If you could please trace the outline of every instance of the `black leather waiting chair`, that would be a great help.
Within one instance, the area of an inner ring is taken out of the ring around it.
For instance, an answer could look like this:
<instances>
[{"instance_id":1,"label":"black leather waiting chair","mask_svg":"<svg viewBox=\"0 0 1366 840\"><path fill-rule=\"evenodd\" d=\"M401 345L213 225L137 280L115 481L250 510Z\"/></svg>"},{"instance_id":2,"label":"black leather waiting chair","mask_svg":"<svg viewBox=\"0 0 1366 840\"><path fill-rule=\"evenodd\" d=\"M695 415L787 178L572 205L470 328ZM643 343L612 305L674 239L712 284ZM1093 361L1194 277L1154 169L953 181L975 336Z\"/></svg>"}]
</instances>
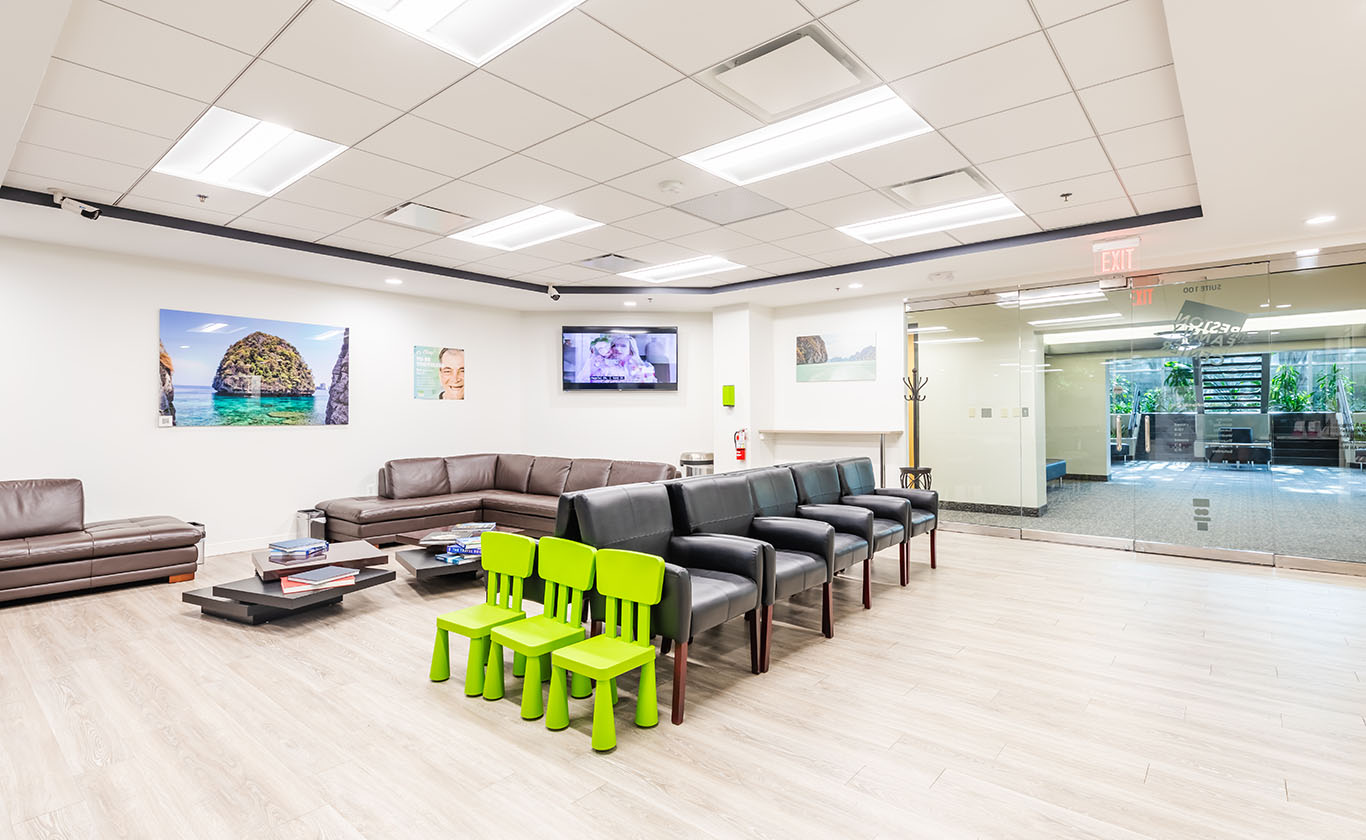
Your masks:
<instances>
[{"instance_id":1,"label":"black leather waiting chair","mask_svg":"<svg viewBox=\"0 0 1366 840\"><path fill-rule=\"evenodd\" d=\"M872 554L902 542L909 529L911 506L905 499L881 496L851 496L843 491L837 464L831 461L793 463L789 468L793 476L801 505L846 505L871 511L873 515L870 543ZM871 608L871 582L865 577L864 608Z\"/></svg>"},{"instance_id":2,"label":"black leather waiting chair","mask_svg":"<svg viewBox=\"0 0 1366 840\"><path fill-rule=\"evenodd\" d=\"M830 583L834 574L834 529L827 523L809 520L756 517L751 492L746 478L737 474L679 479L663 482L669 493L677 533L693 535L715 534L756 541L764 547L766 570L760 610L760 672L769 670L774 604L816 587L823 587L822 633L828 637L834 632Z\"/></svg>"},{"instance_id":3,"label":"black leather waiting chair","mask_svg":"<svg viewBox=\"0 0 1366 840\"><path fill-rule=\"evenodd\" d=\"M833 504L819 505L800 505L798 494L791 470L786 467L768 467L741 472L750 487L755 516L793 518L829 523L834 528L833 543L832 576L848 570L858 563L862 563L864 568L865 606L869 605L867 595L870 591L870 549L874 517L870 510L844 505ZM826 636L833 636L833 614L832 612ZM829 600L829 587L825 594Z\"/></svg>"},{"instance_id":4,"label":"black leather waiting chair","mask_svg":"<svg viewBox=\"0 0 1366 840\"><path fill-rule=\"evenodd\" d=\"M666 564L661 602L652 608L651 627L665 642L665 653L671 645L674 657L672 723L683 722L689 642L695 634L753 612L750 628L751 670L759 674L758 611L765 586L765 560L763 543L724 536L676 536L668 492L662 484L631 484L580 491L562 497L557 536L578 539L597 548L613 548L639 551L664 557ZM602 621L605 615L603 598L591 596L593 620Z\"/></svg>"},{"instance_id":5,"label":"black leather waiting chair","mask_svg":"<svg viewBox=\"0 0 1366 840\"><path fill-rule=\"evenodd\" d=\"M905 488L878 488L873 465L868 457L840 459L837 463L846 503L860 504L861 500L891 497L907 500L911 506L910 517L901 544L901 585L906 586L909 581L910 564L909 553L909 539L928 532L930 539L930 565L932 569L936 568L935 536L937 528L938 496L937 491Z\"/></svg>"}]
</instances>

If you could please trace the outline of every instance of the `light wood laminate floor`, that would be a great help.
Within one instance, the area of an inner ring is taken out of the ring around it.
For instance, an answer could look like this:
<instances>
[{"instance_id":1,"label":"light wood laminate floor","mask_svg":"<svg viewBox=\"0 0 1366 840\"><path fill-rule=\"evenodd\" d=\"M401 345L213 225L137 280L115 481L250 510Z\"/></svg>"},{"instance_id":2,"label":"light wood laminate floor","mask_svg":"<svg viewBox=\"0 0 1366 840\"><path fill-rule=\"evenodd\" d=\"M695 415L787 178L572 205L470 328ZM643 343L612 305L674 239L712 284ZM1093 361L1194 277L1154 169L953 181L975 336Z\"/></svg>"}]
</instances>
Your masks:
<instances>
[{"instance_id":1,"label":"light wood laminate floor","mask_svg":"<svg viewBox=\"0 0 1366 840\"><path fill-rule=\"evenodd\" d=\"M685 725L668 725L669 662L660 661L661 726L640 731L630 723L635 681L623 680L616 752L597 756L589 748L590 701L573 701L571 729L557 733L518 719L518 680L499 703L462 696L464 641L452 637L453 679L440 685L426 679L436 614L481 597L469 580L417 584L406 576L333 607L254 628L208 618L178 600L181 591L248 575L247 555L210 558L194 583L148 585L0 608L0 838L393 838L506 837L1351 838L1366 838L1366 579L946 533L939 540L940 569L931 572L918 538L910 587L898 588L895 554L878 557L873 611L860 610L857 578L837 583L835 639L821 639L819 590L776 608L772 671L751 676L741 621L694 639Z\"/></svg>"}]
</instances>

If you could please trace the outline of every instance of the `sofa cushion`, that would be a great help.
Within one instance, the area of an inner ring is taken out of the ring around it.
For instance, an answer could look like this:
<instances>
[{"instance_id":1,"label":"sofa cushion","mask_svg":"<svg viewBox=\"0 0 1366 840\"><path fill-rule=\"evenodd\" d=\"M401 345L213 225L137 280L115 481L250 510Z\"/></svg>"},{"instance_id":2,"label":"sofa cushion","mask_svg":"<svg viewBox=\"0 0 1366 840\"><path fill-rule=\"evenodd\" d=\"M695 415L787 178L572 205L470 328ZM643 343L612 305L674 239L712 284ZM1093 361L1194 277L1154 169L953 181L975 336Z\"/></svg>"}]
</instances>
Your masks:
<instances>
[{"instance_id":1,"label":"sofa cushion","mask_svg":"<svg viewBox=\"0 0 1366 840\"><path fill-rule=\"evenodd\" d=\"M5 540L0 540L0 569L11 568L29 565L29 552L27 540L23 538L16 538Z\"/></svg>"},{"instance_id":2,"label":"sofa cushion","mask_svg":"<svg viewBox=\"0 0 1366 840\"><path fill-rule=\"evenodd\" d=\"M499 522L497 512L509 512L554 518L556 515L559 497L555 495L522 494L496 490L483 493L483 506L490 521Z\"/></svg>"},{"instance_id":3,"label":"sofa cushion","mask_svg":"<svg viewBox=\"0 0 1366 840\"><path fill-rule=\"evenodd\" d=\"M534 459L528 478L527 492L532 494L557 496L564 491L571 463L570 459L551 457L538 457Z\"/></svg>"},{"instance_id":4,"label":"sofa cushion","mask_svg":"<svg viewBox=\"0 0 1366 840\"><path fill-rule=\"evenodd\" d=\"M92 542L93 556L101 557L194 546L204 536L201 529L176 518L167 516L149 516L98 522L87 525L85 529Z\"/></svg>"},{"instance_id":5,"label":"sofa cushion","mask_svg":"<svg viewBox=\"0 0 1366 840\"><path fill-rule=\"evenodd\" d=\"M446 460L442 458L412 458L391 460L386 463L387 484L390 498L403 499L440 495L450 492L448 482Z\"/></svg>"},{"instance_id":6,"label":"sofa cushion","mask_svg":"<svg viewBox=\"0 0 1366 840\"><path fill-rule=\"evenodd\" d=\"M562 492L570 492L599 487L607 486L612 463L609 459L583 458L573 459Z\"/></svg>"},{"instance_id":7,"label":"sofa cushion","mask_svg":"<svg viewBox=\"0 0 1366 840\"><path fill-rule=\"evenodd\" d=\"M527 492L528 480L534 459L533 456L516 454L499 454L493 487L497 489L523 493Z\"/></svg>"},{"instance_id":8,"label":"sofa cushion","mask_svg":"<svg viewBox=\"0 0 1366 840\"><path fill-rule=\"evenodd\" d=\"M76 479L33 479L0 482L0 540L22 537L80 531L83 525L84 507L82 483Z\"/></svg>"},{"instance_id":9,"label":"sofa cushion","mask_svg":"<svg viewBox=\"0 0 1366 840\"><path fill-rule=\"evenodd\" d=\"M389 499L375 496L343 498L319 502L316 507L324 511L328 517L355 523L372 523L477 510L483 505L480 493L463 493L398 499Z\"/></svg>"},{"instance_id":10,"label":"sofa cushion","mask_svg":"<svg viewBox=\"0 0 1366 840\"><path fill-rule=\"evenodd\" d=\"M461 493L494 488L495 484L495 474L499 456L495 454L475 454L448 457L444 459L446 464L449 485L448 492Z\"/></svg>"},{"instance_id":11,"label":"sofa cushion","mask_svg":"<svg viewBox=\"0 0 1366 840\"><path fill-rule=\"evenodd\" d=\"M658 481L676 477L677 471L672 465L655 462L625 461L618 460L612 462L607 484L614 485Z\"/></svg>"},{"instance_id":12,"label":"sofa cushion","mask_svg":"<svg viewBox=\"0 0 1366 840\"><path fill-rule=\"evenodd\" d=\"M90 559L93 555L92 538L86 530L56 534L37 536L27 538L28 548L28 565L36 565L48 563Z\"/></svg>"}]
</instances>

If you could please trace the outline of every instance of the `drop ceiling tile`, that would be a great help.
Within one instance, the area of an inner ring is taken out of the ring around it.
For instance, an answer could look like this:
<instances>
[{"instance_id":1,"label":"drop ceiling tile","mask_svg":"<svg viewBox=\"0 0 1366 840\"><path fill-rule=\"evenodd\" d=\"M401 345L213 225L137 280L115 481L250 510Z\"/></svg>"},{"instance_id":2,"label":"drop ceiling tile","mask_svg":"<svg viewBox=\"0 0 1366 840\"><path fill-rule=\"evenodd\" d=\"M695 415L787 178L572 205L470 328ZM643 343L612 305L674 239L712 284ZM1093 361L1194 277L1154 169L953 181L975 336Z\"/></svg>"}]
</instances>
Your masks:
<instances>
[{"instance_id":1,"label":"drop ceiling tile","mask_svg":"<svg viewBox=\"0 0 1366 840\"><path fill-rule=\"evenodd\" d=\"M34 106L31 110L21 138L26 142L59 150L146 169L154 165L171 146L171 140L39 106Z\"/></svg>"},{"instance_id":2,"label":"drop ceiling tile","mask_svg":"<svg viewBox=\"0 0 1366 840\"><path fill-rule=\"evenodd\" d=\"M120 196L120 191L104 189L53 177L29 175L12 170L4 175L3 181L5 185L37 192L57 190L81 200L98 204L113 204Z\"/></svg>"},{"instance_id":3,"label":"drop ceiling tile","mask_svg":"<svg viewBox=\"0 0 1366 840\"><path fill-rule=\"evenodd\" d=\"M557 265L517 278L532 282L539 282L545 284L575 284L600 280L606 278L607 274L580 266L574 265Z\"/></svg>"},{"instance_id":4,"label":"drop ceiling tile","mask_svg":"<svg viewBox=\"0 0 1366 840\"><path fill-rule=\"evenodd\" d=\"M622 251L623 256L643 261L651 265L660 265L704 256L703 252L666 242L653 242Z\"/></svg>"},{"instance_id":5,"label":"drop ceiling tile","mask_svg":"<svg viewBox=\"0 0 1366 840\"><path fill-rule=\"evenodd\" d=\"M443 237L433 241L425 243L404 254L405 258L421 261L428 256L435 256L444 260L443 265L460 265L491 258L505 252L493 248Z\"/></svg>"},{"instance_id":6,"label":"drop ceiling tile","mask_svg":"<svg viewBox=\"0 0 1366 840\"><path fill-rule=\"evenodd\" d=\"M348 149L313 172L309 177L320 178L404 200L433 189L449 181L448 176L356 149Z\"/></svg>"},{"instance_id":7,"label":"drop ceiling tile","mask_svg":"<svg viewBox=\"0 0 1366 840\"><path fill-rule=\"evenodd\" d=\"M336 2L316 2L308 5L261 56L268 61L406 112L474 70L473 66L443 51L360 12Z\"/></svg>"},{"instance_id":8,"label":"drop ceiling tile","mask_svg":"<svg viewBox=\"0 0 1366 840\"><path fill-rule=\"evenodd\" d=\"M824 17L823 21L843 42L885 80L894 80L1019 37L1039 29L1038 23L1027 0L965 0L961 2L942 2L938 0L860 0Z\"/></svg>"},{"instance_id":9,"label":"drop ceiling tile","mask_svg":"<svg viewBox=\"0 0 1366 840\"><path fill-rule=\"evenodd\" d=\"M554 266L552 261L520 253L510 253L506 252L479 262L466 265L468 269L498 276L509 276L516 273L527 273Z\"/></svg>"},{"instance_id":10,"label":"drop ceiling tile","mask_svg":"<svg viewBox=\"0 0 1366 840\"><path fill-rule=\"evenodd\" d=\"M824 230L776 241L773 244L802 256L808 256L840 250L859 244L858 240L838 231L827 229Z\"/></svg>"},{"instance_id":11,"label":"drop ceiling tile","mask_svg":"<svg viewBox=\"0 0 1366 840\"><path fill-rule=\"evenodd\" d=\"M856 242L855 244L831 251L812 254L812 258L832 266L839 266L879 259L889 256L886 252L875 246ZM848 280L842 278L832 281L838 286L847 285Z\"/></svg>"},{"instance_id":12,"label":"drop ceiling tile","mask_svg":"<svg viewBox=\"0 0 1366 840\"><path fill-rule=\"evenodd\" d=\"M948 233L953 239L965 244L995 240L1038 232L1041 227L1028 217L1016 218L956 229Z\"/></svg>"},{"instance_id":13,"label":"drop ceiling tile","mask_svg":"<svg viewBox=\"0 0 1366 840\"><path fill-rule=\"evenodd\" d=\"M395 198L309 175L303 178L278 193L275 198L325 210L332 210L356 218L368 218L392 208L398 203Z\"/></svg>"},{"instance_id":14,"label":"drop ceiling tile","mask_svg":"<svg viewBox=\"0 0 1366 840\"><path fill-rule=\"evenodd\" d=\"M564 239L559 239L522 249L517 252L546 260L554 264L573 263L601 255L598 251L585 245L569 242Z\"/></svg>"},{"instance_id":15,"label":"drop ceiling tile","mask_svg":"<svg viewBox=\"0 0 1366 840\"><path fill-rule=\"evenodd\" d=\"M421 105L413 113L424 118L512 150L520 150L583 122L584 117L480 69Z\"/></svg>"},{"instance_id":16,"label":"drop ceiling tile","mask_svg":"<svg viewBox=\"0 0 1366 840\"><path fill-rule=\"evenodd\" d=\"M396 254L403 249L390 245L356 238L343 235L333 235L317 240L318 243L348 250L391 256Z\"/></svg>"},{"instance_id":17,"label":"drop ceiling tile","mask_svg":"<svg viewBox=\"0 0 1366 840\"><path fill-rule=\"evenodd\" d=\"M38 105L168 139L176 139L208 106L195 100L54 58L49 64L37 100Z\"/></svg>"},{"instance_id":18,"label":"drop ceiling tile","mask_svg":"<svg viewBox=\"0 0 1366 840\"><path fill-rule=\"evenodd\" d=\"M1127 167L1158 160L1191 154L1183 117L1177 117L1104 135L1100 138L1116 167Z\"/></svg>"},{"instance_id":19,"label":"drop ceiling tile","mask_svg":"<svg viewBox=\"0 0 1366 840\"><path fill-rule=\"evenodd\" d=\"M144 212L219 225L225 225L234 219L235 214L208 209L204 205L199 207L163 201L155 199L129 195L119 202L119 206Z\"/></svg>"},{"instance_id":20,"label":"drop ceiling tile","mask_svg":"<svg viewBox=\"0 0 1366 840\"><path fill-rule=\"evenodd\" d=\"M662 208L651 212L617 222L617 226L657 239L668 239L715 227L712 223L706 221L672 208Z\"/></svg>"},{"instance_id":21,"label":"drop ceiling tile","mask_svg":"<svg viewBox=\"0 0 1366 840\"><path fill-rule=\"evenodd\" d=\"M234 0L230 2L186 2L182 0L105 0L111 4L246 53L258 54L305 3L305 0Z\"/></svg>"},{"instance_id":22,"label":"drop ceiling tile","mask_svg":"<svg viewBox=\"0 0 1366 840\"><path fill-rule=\"evenodd\" d=\"M944 130L945 137L973 162L979 164L1093 136L1091 127L1075 96L1069 94L974 120Z\"/></svg>"},{"instance_id":23,"label":"drop ceiling tile","mask_svg":"<svg viewBox=\"0 0 1366 840\"><path fill-rule=\"evenodd\" d=\"M681 76L661 61L581 12L572 10L492 61L484 67L494 74L589 117L595 117L675 81Z\"/></svg>"},{"instance_id":24,"label":"drop ceiling tile","mask_svg":"<svg viewBox=\"0 0 1366 840\"><path fill-rule=\"evenodd\" d=\"M357 148L453 177L459 177L485 166L510 154L507 150L415 116L404 115L360 142Z\"/></svg>"},{"instance_id":25,"label":"drop ceiling tile","mask_svg":"<svg viewBox=\"0 0 1366 840\"><path fill-rule=\"evenodd\" d=\"M240 220L286 225L316 232L318 236L336 233L356 222L356 218L332 211L295 203L276 198L269 198L256 206L242 216Z\"/></svg>"},{"instance_id":26,"label":"drop ceiling tile","mask_svg":"<svg viewBox=\"0 0 1366 840\"><path fill-rule=\"evenodd\" d=\"M550 201L549 206L568 211L585 218L608 223L650 212L660 208L658 204L603 184L599 184L587 189Z\"/></svg>"},{"instance_id":27,"label":"drop ceiling tile","mask_svg":"<svg viewBox=\"0 0 1366 840\"><path fill-rule=\"evenodd\" d=\"M1078 89L1170 64L1172 57L1161 0L1129 0L1051 28L1049 36L1073 83Z\"/></svg>"},{"instance_id":28,"label":"drop ceiling tile","mask_svg":"<svg viewBox=\"0 0 1366 840\"><path fill-rule=\"evenodd\" d=\"M890 255L898 256L935 250L956 246L960 243L947 232L937 232L878 243L878 247Z\"/></svg>"},{"instance_id":29,"label":"drop ceiling tile","mask_svg":"<svg viewBox=\"0 0 1366 840\"><path fill-rule=\"evenodd\" d=\"M1201 203L1197 186L1189 185L1142 194L1133 195L1132 199L1139 212L1144 214L1199 205Z\"/></svg>"},{"instance_id":30,"label":"drop ceiling tile","mask_svg":"<svg viewBox=\"0 0 1366 840\"><path fill-rule=\"evenodd\" d=\"M760 245L754 238L724 227L717 227L671 238L670 241L674 244L706 254L723 255L728 252L732 253L750 246L761 247L773 247Z\"/></svg>"},{"instance_id":31,"label":"drop ceiling tile","mask_svg":"<svg viewBox=\"0 0 1366 840\"><path fill-rule=\"evenodd\" d=\"M1071 207L1035 214L1031 217L1045 230L1050 230L1098 222L1131 217L1135 215L1128 198L1118 198L1085 205Z\"/></svg>"},{"instance_id":32,"label":"drop ceiling tile","mask_svg":"<svg viewBox=\"0 0 1366 840\"><path fill-rule=\"evenodd\" d=\"M1143 164L1118 170L1119 176L1129 194L1147 193L1196 184L1196 176L1191 156L1187 155Z\"/></svg>"},{"instance_id":33,"label":"drop ceiling tile","mask_svg":"<svg viewBox=\"0 0 1366 840\"><path fill-rule=\"evenodd\" d=\"M803 214L822 222L831 227L836 227L901 214L907 212L906 208L877 191L867 191L807 206L802 209Z\"/></svg>"},{"instance_id":34,"label":"drop ceiling tile","mask_svg":"<svg viewBox=\"0 0 1366 840\"><path fill-rule=\"evenodd\" d=\"M619 253L627 249L644 245L653 241L650 237L614 226L606 225L566 237L566 241L584 245L595 250L600 254Z\"/></svg>"},{"instance_id":35,"label":"drop ceiling tile","mask_svg":"<svg viewBox=\"0 0 1366 840\"><path fill-rule=\"evenodd\" d=\"M916 74L894 83L892 87L917 113L937 128L941 128L1070 92L1071 87L1044 35L1039 32L965 57Z\"/></svg>"},{"instance_id":36,"label":"drop ceiling tile","mask_svg":"<svg viewBox=\"0 0 1366 840\"><path fill-rule=\"evenodd\" d=\"M814 270L826 267L822 262L806 257L795 256L790 258L756 266L774 276L779 276Z\"/></svg>"},{"instance_id":37,"label":"drop ceiling tile","mask_svg":"<svg viewBox=\"0 0 1366 840\"><path fill-rule=\"evenodd\" d=\"M769 272L755 267L746 267L741 269L732 270L711 275L705 275L681 281L680 285L694 286L714 288L722 286L728 286L753 280L768 278L772 276Z\"/></svg>"},{"instance_id":38,"label":"drop ceiling tile","mask_svg":"<svg viewBox=\"0 0 1366 840\"><path fill-rule=\"evenodd\" d=\"M611 186L655 202L668 205L717 192L735 186L729 182L677 159L667 161L610 181ZM660 183L676 182L678 188L672 192L661 190Z\"/></svg>"},{"instance_id":39,"label":"drop ceiling tile","mask_svg":"<svg viewBox=\"0 0 1366 840\"><path fill-rule=\"evenodd\" d=\"M844 6L850 5L855 0L800 0L801 4L814 16L819 17Z\"/></svg>"},{"instance_id":40,"label":"drop ceiling tile","mask_svg":"<svg viewBox=\"0 0 1366 840\"><path fill-rule=\"evenodd\" d=\"M759 121L691 79L685 79L603 115L599 121L677 157L762 127Z\"/></svg>"},{"instance_id":41,"label":"drop ceiling tile","mask_svg":"<svg viewBox=\"0 0 1366 840\"><path fill-rule=\"evenodd\" d=\"M314 230L281 223L245 217L241 217L230 222L227 226L232 228L251 231L298 241L309 242L317 241L321 235Z\"/></svg>"},{"instance_id":42,"label":"drop ceiling tile","mask_svg":"<svg viewBox=\"0 0 1366 840\"><path fill-rule=\"evenodd\" d=\"M456 180L413 198L417 203L427 205L482 221L490 221L528 209L535 205L527 200L511 196L466 181Z\"/></svg>"},{"instance_id":43,"label":"drop ceiling tile","mask_svg":"<svg viewBox=\"0 0 1366 840\"><path fill-rule=\"evenodd\" d=\"M1030 215L1074 206L1085 205L1125 196L1125 190L1113 171L1108 171L1007 193L1007 197L1020 209ZM1060 196L1064 193L1072 193L1066 201Z\"/></svg>"},{"instance_id":44,"label":"drop ceiling tile","mask_svg":"<svg viewBox=\"0 0 1366 840\"><path fill-rule=\"evenodd\" d=\"M1068 20L1090 13L1114 4L1117 0L1032 0L1032 4L1036 10L1040 19L1047 28Z\"/></svg>"},{"instance_id":45,"label":"drop ceiling tile","mask_svg":"<svg viewBox=\"0 0 1366 840\"><path fill-rule=\"evenodd\" d=\"M340 235L354 239L390 246L395 250L402 250L419 247L442 238L438 235L373 220L363 220L341 231Z\"/></svg>"},{"instance_id":46,"label":"drop ceiling tile","mask_svg":"<svg viewBox=\"0 0 1366 840\"><path fill-rule=\"evenodd\" d=\"M1079 96L1098 132L1103 135L1131 127L1169 119L1183 114L1174 69L1168 66L1109 82L1079 91Z\"/></svg>"},{"instance_id":47,"label":"drop ceiling tile","mask_svg":"<svg viewBox=\"0 0 1366 840\"><path fill-rule=\"evenodd\" d=\"M706 252L720 256L743 265L752 266L768 264L796 258L796 254L780 247L765 243L760 243L741 247L710 250Z\"/></svg>"},{"instance_id":48,"label":"drop ceiling tile","mask_svg":"<svg viewBox=\"0 0 1366 840\"><path fill-rule=\"evenodd\" d=\"M155 172L148 172L137 184L130 195L164 202L230 214L235 217L249 210L263 200L262 196L210 185ZM200 201L198 195L205 195L207 199Z\"/></svg>"},{"instance_id":49,"label":"drop ceiling tile","mask_svg":"<svg viewBox=\"0 0 1366 840\"><path fill-rule=\"evenodd\" d=\"M97 0L74 0L53 56L81 65L205 102L211 102L251 60L251 56Z\"/></svg>"},{"instance_id":50,"label":"drop ceiling tile","mask_svg":"<svg viewBox=\"0 0 1366 840\"><path fill-rule=\"evenodd\" d=\"M690 0L686 3L644 2L640 0L591 0L580 8L588 14L683 72L690 75L809 22L812 16L795 0L746 0L742 4L724 0Z\"/></svg>"},{"instance_id":51,"label":"drop ceiling tile","mask_svg":"<svg viewBox=\"0 0 1366 840\"><path fill-rule=\"evenodd\" d=\"M586 122L527 149L522 154L598 181L605 181L649 166L668 158L663 152L645 145L597 122Z\"/></svg>"},{"instance_id":52,"label":"drop ceiling tile","mask_svg":"<svg viewBox=\"0 0 1366 840\"><path fill-rule=\"evenodd\" d=\"M831 164L825 163L747 185L749 189L791 208L796 208L863 191L868 189L862 182Z\"/></svg>"},{"instance_id":53,"label":"drop ceiling tile","mask_svg":"<svg viewBox=\"0 0 1366 840\"><path fill-rule=\"evenodd\" d=\"M785 210L771 214L734 223L726 227L767 242L813 232L823 229L827 226L795 211Z\"/></svg>"},{"instance_id":54,"label":"drop ceiling tile","mask_svg":"<svg viewBox=\"0 0 1366 840\"><path fill-rule=\"evenodd\" d=\"M106 161L23 142L18 142L9 167L12 171L28 175L58 178L106 190L124 192L143 174L143 169L114 162Z\"/></svg>"},{"instance_id":55,"label":"drop ceiling tile","mask_svg":"<svg viewBox=\"0 0 1366 840\"><path fill-rule=\"evenodd\" d=\"M580 176L516 153L466 176L465 180L511 195L540 203L589 187L592 182Z\"/></svg>"},{"instance_id":56,"label":"drop ceiling tile","mask_svg":"<svg viewBox=\"0 0 1366 840\"><path fill-rule=\"evenodd\" d=\"M843 158L833 162L835 166L858 178L870 187L879 188L921 179L968 167L969 161L961 154L938 132L921 135Z\"/></svg>"},{"instance_id":57,"label":"drop ceiling tile","mask_svg":"<svg viewBox=\"0 0 1366 840\"><path fill-rule=\"evenodd\" d=\"M1009 192L1091 174L1110 171L1112 167L1099 142L1093 137L983 164L979 169L1000 191Z\"/></svg>"},{"instance_id":58,"label":"drop ceiling tile","mask_svg":"<svg viewBox=\"0 0 1366 840\"><path fill-rule=\"evenodd\" d=\"M347 146L351 146L400 115L399 111L366 98L259 59L240 77L216 103L220 107L288 127Z\"/></svg>"}]
</instances>

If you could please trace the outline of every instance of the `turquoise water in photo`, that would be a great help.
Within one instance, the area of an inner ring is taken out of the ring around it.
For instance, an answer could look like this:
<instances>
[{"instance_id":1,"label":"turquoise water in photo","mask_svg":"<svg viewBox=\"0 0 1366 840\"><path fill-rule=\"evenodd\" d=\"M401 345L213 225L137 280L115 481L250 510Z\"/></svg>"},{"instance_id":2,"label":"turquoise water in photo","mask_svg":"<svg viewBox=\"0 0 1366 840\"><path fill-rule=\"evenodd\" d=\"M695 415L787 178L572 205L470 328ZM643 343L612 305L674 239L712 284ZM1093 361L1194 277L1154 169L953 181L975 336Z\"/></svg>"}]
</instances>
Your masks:
<instances>
[{"instance_id":1,"label":"turquoise water in photo","mask_svg":"<svg viewBox=\"0 0 1366 840\"><path fill-rule=\"evenodd\" d=\"M864 360L801 364L796 365L796 378L798 382L839 381L876 380L876 359Z\"/></svg>"},{"instance_id":2,"label":"turquoise water in photo","mask_svg":"<svg viewBox=\"0 0 1366 840\"><path fill-rule=\"evenodd\" d=\"M324 425L328 396L328 391L317 391L313 396L256 398L217 395L210 386L191 386L177 385L175 389L176 426L245 425Z\"/></svg>"}]
</instances>

